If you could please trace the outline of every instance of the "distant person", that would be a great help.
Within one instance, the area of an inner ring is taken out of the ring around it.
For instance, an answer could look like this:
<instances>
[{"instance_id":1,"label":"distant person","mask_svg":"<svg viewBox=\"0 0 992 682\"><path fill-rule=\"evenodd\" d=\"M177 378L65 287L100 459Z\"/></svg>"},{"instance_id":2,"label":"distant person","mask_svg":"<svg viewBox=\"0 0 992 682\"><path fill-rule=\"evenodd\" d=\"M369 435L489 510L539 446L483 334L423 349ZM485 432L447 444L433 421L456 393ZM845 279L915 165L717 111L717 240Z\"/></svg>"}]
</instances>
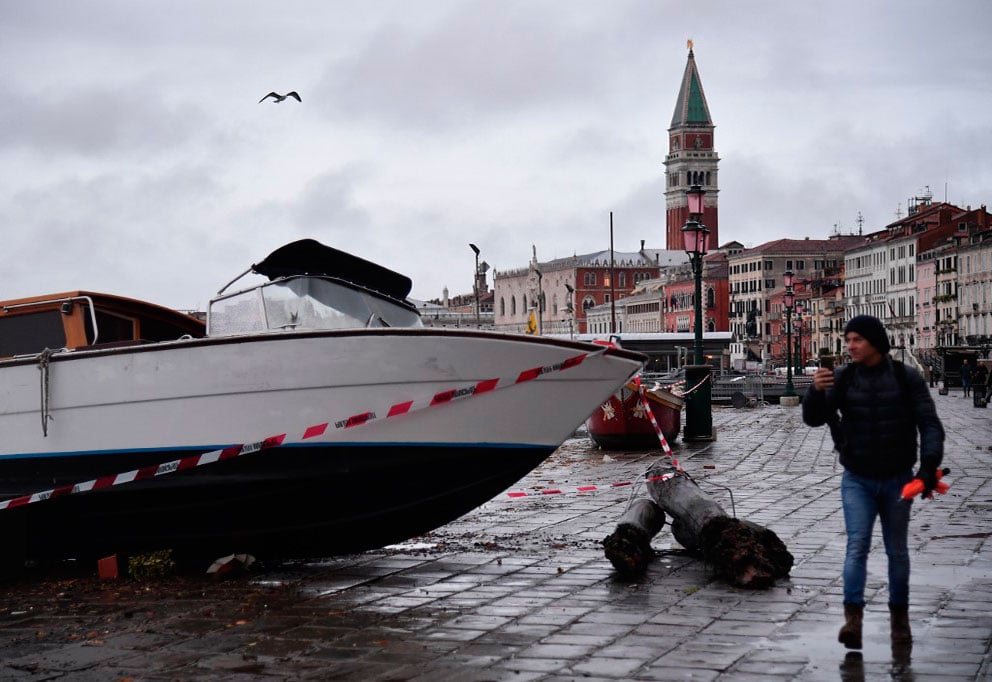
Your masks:
<instances>
[{"instance_id":1,"label":"distant person","mask_svg":"<svg viewBox=\"0 0 992 682\"><path fill-rule=\"evenodd\" d=\"M979 364L974 372L973 379L973 384L974 396L980 400L984 402L989 380L989 374L987 369L984 364Z\"/></svg>"},{"instance_id":2,"label":"distant person","mask_svg":"<svg viewBox=\"0 0 992 682\"><path fill-rule=\"evenodd\" d=\"M960 372L963 390L963 397L967 397L971 394L972 376L972 368L966 357L962 363Z\"/></svg>"},{"instance_id":3,"label":"distant person","mask_svg":"<svg viewBox=\"0 0 992 682\"><path fill-rule=\"evenodd\" d=\"M847 537L846 553L843 571L845 622L837 637L848 649L861 649L868 559L875 519L879 517L888 564L888 599L892 644L907 645L913 641L908 615L910 564L908 546L908 530L912 502L900 499L903 486L914 478L913 467L917 460L917 432L919 436L920 465L915 477L924 481L923 497L932 499L943 454L944 432L927 385L917 370L889 358L890 343L881 320L862 314L851 319L843 330L851 364L841 369L819 368L803 401L803 419L810 427L830 424L844 469L841 482L841 499Z\"/></svg>"},{"instance_id":4,"label":"distant person","mask_svg":"<svg viewBox=\"0 0 992 682\"><path fill-rule=\"evenodd\" d=\"M929 381L929 387L932 388L934 387L935 375L935 369L933 364L929 363L927 366L927 377Z\"/></svg>"}]
</instances>

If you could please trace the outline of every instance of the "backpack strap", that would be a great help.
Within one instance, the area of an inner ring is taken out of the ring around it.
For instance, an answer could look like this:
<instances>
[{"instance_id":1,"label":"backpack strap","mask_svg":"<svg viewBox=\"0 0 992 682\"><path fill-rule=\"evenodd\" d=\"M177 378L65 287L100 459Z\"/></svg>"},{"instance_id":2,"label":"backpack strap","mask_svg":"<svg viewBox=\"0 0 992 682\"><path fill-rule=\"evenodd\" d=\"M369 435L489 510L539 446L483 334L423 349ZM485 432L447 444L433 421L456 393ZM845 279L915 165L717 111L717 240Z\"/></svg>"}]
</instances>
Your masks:
<instances>
[{"instance_id":1,"label":"backpack strap","mask_svg":"<svg viewBox=\"0 0 992 682\"><path fill-rule=\"evenodd\" d=\"M893 369L894 375L900 390L901 396L906 407L908 414L913 414L913 406L911 392L909 385L907 370L904 362L898 360L892 359Z\"/></svg>"},{"instance_id":2,"label":"backpack strap","mask_svg":"<svg viewBox=\"0 0 992 682\"><path fill-rule=\"evenodd\" d=\"M891 361L893 365L894 373L896 379L904 396L908 393L908 380L906 366L904 362L893 359Z\"/></svg>"},{"instance_id":3,"label":"backpack strap","mask_svg":"<svg viewBox=\"0 0 992 682\"><path fill-rule=\"evenodd\" d=\"M841 371L835 383L834 390L838 400L838 410L846 398L847 389L853 378L856 368L854 363L848 363Z\"/></svg>"}]
</instances>

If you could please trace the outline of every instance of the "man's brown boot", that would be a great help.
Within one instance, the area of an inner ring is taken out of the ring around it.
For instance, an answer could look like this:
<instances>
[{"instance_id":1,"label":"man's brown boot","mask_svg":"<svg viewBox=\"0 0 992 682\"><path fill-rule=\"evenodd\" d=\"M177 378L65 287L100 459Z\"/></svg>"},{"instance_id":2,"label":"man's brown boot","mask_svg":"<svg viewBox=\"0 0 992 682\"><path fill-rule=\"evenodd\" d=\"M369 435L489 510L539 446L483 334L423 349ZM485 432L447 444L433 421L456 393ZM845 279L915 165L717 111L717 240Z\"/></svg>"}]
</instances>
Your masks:
<instances>
[{"instance_id":1,"label":"man's brown boot","mask_svg":"<svg viewBox=\"0 0 992 682\"><path fill-rule=\"evenodd\" d=\"M897 605L889 604L890 615L891 641L895 644L908 644L912 642L912 636L911 629L908 617L908 605Z\"/></svg>"},{"instance_id":2,"label":"man's brown boot","mask_svg":"<svg viewBox=\"0 0 992 682\"><path fill-rule=\"evenodd\" d=\"M862 649L862 631L863 613L864 607L850 604L844 604L844 609L846 622L839 631L838 641L843 644L849 649Z\"/></svg>"}]
</instances>

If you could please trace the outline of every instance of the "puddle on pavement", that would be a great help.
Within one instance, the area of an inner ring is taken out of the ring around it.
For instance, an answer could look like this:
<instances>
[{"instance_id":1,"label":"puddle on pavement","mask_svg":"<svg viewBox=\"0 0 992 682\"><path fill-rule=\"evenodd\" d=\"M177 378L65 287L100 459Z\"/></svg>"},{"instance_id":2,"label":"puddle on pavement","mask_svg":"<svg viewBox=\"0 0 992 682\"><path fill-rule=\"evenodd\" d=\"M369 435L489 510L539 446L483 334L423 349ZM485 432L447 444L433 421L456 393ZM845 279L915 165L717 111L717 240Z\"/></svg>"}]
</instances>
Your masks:
<instances>
[{"instance_id":1,"label":"puddle on pavement","mask_svg":"<svg viewBox=\"0 0 992 682\"><path fill-rule=\"evenodd\" d=\"M434 549L438 547L438 543L432 543L417 541L409 541L390 545L383 548L387 550L404 551L421 551Z\"/></svg>"},{"instance_id":2,"label":"puddle on pavement","mask_svg":"<svg viewBox=\"0 0 992 682\"><path fill-rule=\"evenodd\" d=\"M256 580L251 580L252 584L264 587L271 587L278 588L283 587L286 583L282 580L271 580L260 579Z\"/></svg>"},{"instance_id":3,"label":"puddle on pavement","mask_svg":"<svg viewBox=\"0 0 992 682\"><path fill-rule=\"evenodd\" d=\"M910 680L915 678L912 668L913 660L925 661L928 654L937 653L923 641L919 641L913 645L893 645L890 640L888 614L881 611L872 611L866 614L864 625L863 646L862 650L848 650L837 641L837 633L842 623L842 616L838 615L837 622L823 623L807 623L808 629L776 637L772 640L765 639L755 647L789 656L806 659L809 679L832 679L849 680L886 679ZM917 640L925 640L920 633L925 630L926 622L919 622L917 626Z\"/></svg>"}]
</instances>

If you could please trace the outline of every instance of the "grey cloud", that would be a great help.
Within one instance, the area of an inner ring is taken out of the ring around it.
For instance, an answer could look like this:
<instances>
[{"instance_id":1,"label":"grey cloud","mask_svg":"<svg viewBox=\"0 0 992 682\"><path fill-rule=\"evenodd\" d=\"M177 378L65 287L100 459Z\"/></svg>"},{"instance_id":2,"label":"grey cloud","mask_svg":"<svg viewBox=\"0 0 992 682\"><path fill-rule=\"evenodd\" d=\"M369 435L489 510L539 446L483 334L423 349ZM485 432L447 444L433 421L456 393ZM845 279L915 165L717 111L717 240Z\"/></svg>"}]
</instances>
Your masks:
<instances>
[{"instance_id":1,"label":"grey cloud","mask_svg":"<svg viewBox=\"0 0 992 682\"><path fill-rule=\"evenodd\" d=\"M478 3L463 7L426 33L394 24L375 33L355 56L331 65L316 89L327 92L329 110L335 113L371 117L393 125L431 129L458 126L496 115L592 97L605 65L591 58L590 37L585 31L556 33L554 16L547 8L512 5L509 12L501 5Z\"/></svg>"},{"instance_id":2,"label":"grey cloud","mask_svg":"<svg viewBox=\"0 0 992 682\"><path fill-rule=\"evenodd\" d=\"M649 145L651 141L636 138L624 132L605 126L586 126L562 133L551 143L550 156L553 161L566 162L588 162L592 159L607 160L643 152Z\"/></svg>"},{"instance_id":3,"label":"grey cloud","mask_svg":"<svg viewBox=\"0 0 992 682\"><path fill-rule=\"evenodd\" d=\"M551 2L543 0L330 3L111 1L0 2L0 165L0 218L8 242L0 256L1 288L25 287L24 295L64 284L101 287L186 306L259 258L290 239L309 235L410 274L420 298L470 290L471 240L496 269L524 266L534 243L542 260L607 248L609 210L615 210L617 248L663 245L665 136L685 62L685 39L691 37L716 125L720 167L721 240L761 241L788 236L824 236L836 221L849 230L861 209L868 229L890 221L898 204L924 185L960 204L987 201L990 144L988 117L992 52L985 36L989 0L960 0L937 7L930 0L710 3L687 6L653 0ZM305 101L298 108L254 105L270 89L299 89ZM360 162L327 171L320 158ZM193 158L210 165L174 165Z\"/></svg>"},{"instance_id":4,"label":"grey cloud","mask_svg":"<svg viewBox=\"0 0 992 682\"><path fill-rule=\"evenodd\" d=\"M226 191L212 180L210 171L201 167L179 166L161 174L139 173L104 174L91 178L74 177L20 191L0 205L0 224L17 227L6 232L7 246L0 255L0 271L4 272L2 299L10 295L32 295L79 288L87 288L155 299L179 276L174 269L203 247L212 226L199 224Z\"/></svg>"},{"instance_id":5,"label":"grey cloud","mask_svg":"<svg viewBox=\"0 0 992 682\"><path fill-rule=\"evenodd\" d=\"M354 195L355 186L366 173L363 169L352 167L342 171L328 172L314 178L307 183L298 200L291 206L296 225L317 234L330 230L343 230L346 235L349 231L363 229L369 225L370 219L368 212L357 204Z\"/></svg>"},{"instance_id":6,"label":"grey cloud","mask_svg":"<svg viewBox=\"0 0 992 682\"><path fill-rule=\"evenodd\" d=\"M170 105L150 87L132 84L118 84L115 88L85 85L75 90L63 92L41 91L29 93L23 90L3 93L7 104L0 110L0 148L27 148L49 153L67 152L76 154L97 155L123 150L130 152L156 150L167 152L195 137L205 126L206 116L196 104Z\"/></svg>"}]
</instances>

